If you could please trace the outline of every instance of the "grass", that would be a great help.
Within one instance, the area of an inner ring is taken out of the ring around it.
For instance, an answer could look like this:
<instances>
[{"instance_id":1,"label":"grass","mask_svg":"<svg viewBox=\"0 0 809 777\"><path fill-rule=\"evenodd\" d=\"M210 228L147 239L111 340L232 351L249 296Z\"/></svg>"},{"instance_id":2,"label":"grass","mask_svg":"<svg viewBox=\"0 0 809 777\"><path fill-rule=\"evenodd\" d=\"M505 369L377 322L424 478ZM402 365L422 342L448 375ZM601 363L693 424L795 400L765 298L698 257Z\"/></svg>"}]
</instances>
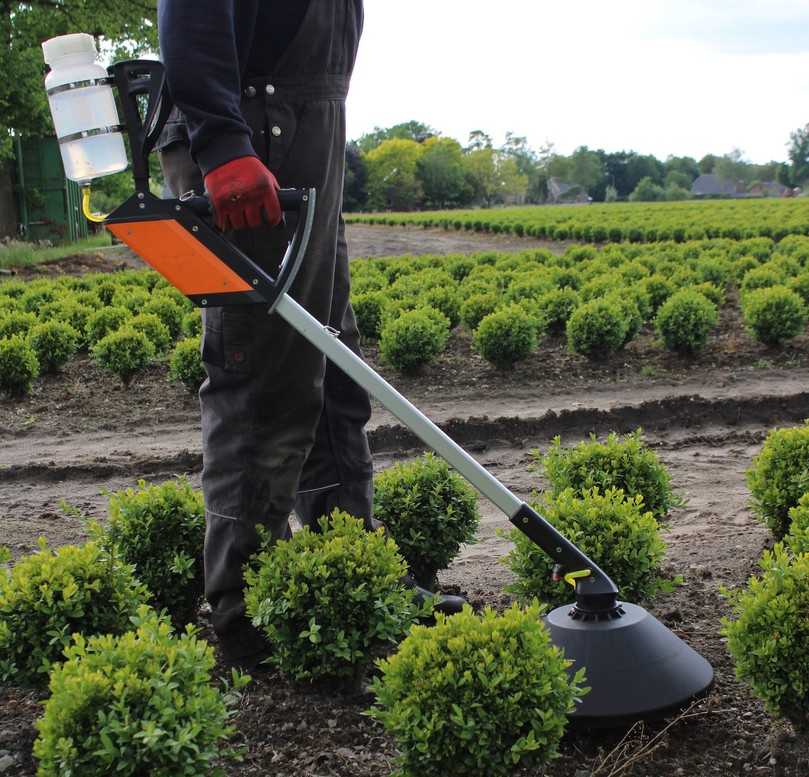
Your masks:
<instances>
[{"instance_id":1,"label":"grass","mask_svg":"<svg viewBox=\"0 0 809 777\"><path fill-rule=\"evenodd\" d=\"M80 241L52 246L41 246L37 244L15 241L0 245L0 268L5 268L27 266L53 261L69 256L89 252L99 248L111 245L110 235L105 230Z\"/></svg>"}]
</instances>

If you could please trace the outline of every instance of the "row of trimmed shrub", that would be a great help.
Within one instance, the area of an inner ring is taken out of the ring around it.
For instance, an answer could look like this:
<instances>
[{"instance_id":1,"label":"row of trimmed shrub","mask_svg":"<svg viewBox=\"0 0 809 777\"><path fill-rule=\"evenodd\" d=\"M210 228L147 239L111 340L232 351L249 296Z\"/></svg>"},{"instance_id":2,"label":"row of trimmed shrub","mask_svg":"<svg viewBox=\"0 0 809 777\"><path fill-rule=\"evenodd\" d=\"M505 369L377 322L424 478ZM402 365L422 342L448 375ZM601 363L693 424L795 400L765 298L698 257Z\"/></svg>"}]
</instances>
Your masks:
<instances>
[{"instance_id":1,"label":"row of trimmed shrub","mask_svg":"<svg viewBox=\"0 0 809 777\"><path fill-rule=\"evenodd\" d=\"M780 240L792 234L809 235L809 207L804 199L776 200L695 201L670 203L627 203L595 204L585 207L555 206L529 206L486 209L367 214L344 214L346 222L389 225L406 225L534 237L561 241L570 240L598 243L648 243L670 241L681 242L714 238L724 238L738 240L762 236Z\"/></svg>"},{"instance_id":2,"label":"row of trimmed shrub","mask_svg":"<svg viewBox=\"0 0 809 777\"><path fill-rule=\"evenodd\" d=\"M381 359L404 372L414 371L437 357L445 349L451 330L461 324L471 334L475 348L493 365L504 369L527 357L545 337L565 333L569 350L593 360L604 360L630 343L647 323L651 324L667 349L689 355L703 348L718 320L718 312L733 287L739 287L745 324L755 339L774 346L805 331L809 298L809 237L793 236L777 244L765 237L742 241L717 240L683 244L615 245L600 250L592 246L574 246L560 256L541 249L509 254L490 252L473 255L395 257L352 262L352 301L361 336L367 341L378 340Z\"/></svg>"},{"instance_id":3,"label":"row of trimmed shrub","mask_svg":"<svg viewBox=\"0 0 809 777\"><path fill-rule=\"evenodd\" d=\"M114 373L127 385L136 373L156 360L168 358L171 376L196 389L204 378L199 348L201 318L188 299L152 271L127 272L0 283L0 390L14 396L25 395L38 375L60 370L75 353L89 352L98 364Z\"/></svg>"},{"instance_id":4,"label":"row of trimmed shrub","mask_svg":"<svg viewBox=\"0 0 809 777\"><path fill-rule=\"evenodd\" d=\"M271 663L297 681L354 676L376 650L403 641L395 655L380 661L372 713L397 738L406 775L509 774L515 765L542 764L554 754L568 714L583 691L585 667L570 677L563 656L550 643L535 596L552 605L569 600L573 593L551 579L551 562L518 532L507 560L517 578L514 590L527 608L438 618L434 629L413 625L422 611L399 581L409 565L428 580L475 534L477 510L467 486L431 455L385 472L378 482L377 515L389 523L390 534L365 532L362 522L339 512L265 549L246 568L248 614L272 643ZM45 775L64 773L80 762L88 775L102 774L133 740L142 739L137 767L187 768L185 759L214 758L218 742L228 736L225 698L210 689L210 652L191 633L177 641L167 623L143 608L148 604L171 608L177 623L189 619L198 603L203 522L200 496L184 481L120 492L110 500L110 525L82 548L46 549L19 561L0 583L0 672L7 679L39 685L50 668L51 692L36 749ZM557 438L545 455L534 454L551 487L534 506L612 575L625 595L647 599L668 583L659 575L664 549L659 529L678 502L664 467L637 434L593 439L564 450ZM805 608L809 594L809 494L792 507L786 544L763 559L764 577L735 599L737 618L724 624L738 670L773 711L800 725L808 719L809 695L799 681L806 661ZM789 482L784 462L794 462L796 446L783 444L784 429L772 433L751 470L770 482L772 466ZM184 725L195 725L197 715L207 715L207 725L186 750L179 746ZM155 689L154 673L170 671L172 693ZM82 688L93 689L91 714L80 702ZM123 682L125 691L110 716L105 712ZM191 691L199 704L170 705ZM765 655L763 639L772 640L773 628L780 637ZM159 715L162 737L148 737ZM180 652L181 660L167 667L167 654ZM59 663L61 648L69 644L65 662ZM134 615L137 634L128 630Z\"/></svg>"},{"instance_id":5,"label":"row of trimmed shrub","mask_svg":"<svg viewBox=\"0 0 809 777\"><path fill-rule=\"evenodd\" d=\"M421 775L462 774L486 764L493 774L508 775L515 764L543 763L553 755L570 711L583 691L583 670L568 678L564 656L552 646L533 599L538 592L551 603L560 595L541 586L525 591L526 610L515 606L503 615L462 613L429 629L412 625L424 613L400 580L409 567L423 583L449 564L463 542L472 541L478 521L476 499L470 488L439 459L430 455L381 473L376 482L375 514L387 524L389 534L365 532L362 522L339 512L262 551L246 569L248 613L273 643L272 663L297 681L352 676L381 648L405 641L396 655L381 663L373 713L398 739L406 768ZM38 553L20 560L0 582L0 679L40 687L50 672L50 694L35 751L44 775L65 773L80 763L88 776L105 773L115 757L133 759L132 769L159 766L190 775L230 732L223 719L223 697L210 690L210 652L191 633L179 639L170 635L168 621L152 615L147 606L165 609L178 627L191 618L201 598L202 500L185 480L140 487L111 495L107 528L94 527L88 544L53 551L42 545ZM627 500L614 488L603 496L570 474L579 468L571 464L568 475L556 478L561 491L555 519L572 531L583 516L602 515L597 524L630 523L605 545L643 553L645 538L660 549L656 518L643 511L642 496ZM675 502L664 470L636 435L622 441L613 436L602 446L593 441L569 454L575 458L602 457L602 487L636 482L661 516ZM405 679L415 663L431 678L426 694L413 695ZM187 745L199 747L193 756L178 746L184 726L193 726L199 714L208 722ZM484 712L463 718L452 712L460 693ZM449 728L434 731L419 724L437 711L445 711ZM545 461L549 471L562 471L564 454L557 443ZM460 666L479 666L474 683L462 672L446 672L448 655ZM654 590L657 556L653 557L647 579L628 590ZM162 736L131 747L158 719L162 720ZM173 692L156 691L154 675L170 673ZM470 727L486 734L478 747L461 733ZM191 695L197 701L173 712L172 699ZM486 670L478 664L494 650L498 662ZM164 665L171 650L180 655L175 667ZM195 654L201 665L193 676L187 670ZM92 690L92 698L81 704L81 687ZM516 716L528 698L531 714ZM592 516L580 526L579 532L592 530ZM136 686L148 689L146 696L133 693ZM125 690L113 703L113 688Z\"/></svg>"}]
</instances>

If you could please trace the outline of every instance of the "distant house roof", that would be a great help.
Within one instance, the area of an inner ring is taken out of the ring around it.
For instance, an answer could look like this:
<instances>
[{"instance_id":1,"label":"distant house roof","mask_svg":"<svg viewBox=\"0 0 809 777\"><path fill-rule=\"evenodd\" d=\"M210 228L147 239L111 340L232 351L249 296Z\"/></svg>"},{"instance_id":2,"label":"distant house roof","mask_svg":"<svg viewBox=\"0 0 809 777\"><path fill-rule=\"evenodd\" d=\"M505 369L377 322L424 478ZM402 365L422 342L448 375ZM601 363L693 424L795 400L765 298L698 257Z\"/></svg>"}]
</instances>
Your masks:
<instances>
[{"instance_id":1,"label":"distant house roof","mask_svg":"<svg viewBox=\"0 0 809 777\"><path fill-rule=\"evenodd\" d=\"M790 191L787 187L780 183L772 181L766 181L762 182L758 182L752 185L749 191L752 194L759 194L767 196L775 196L779 197L784 196Z\"/></svg>"},{"instance_id":2,"label":"distant house roof","mask_svg":"<svg viewBox=\"0 0 809 777\"><path fill-rule=\"evenodd\" d=\"M548 189L549 197L552 201L556 202L562 199L572 199L583 202L588 200L587 194L582 187L577 184L563 181L556 177L551 177L548 181Z\"/></svg>"},{"instance_id":3,"label":"distant house roof","mask_svg":"<svg viewBox=\"0 0 809 777\"><path fill-rule=\"evenodd\" d=\"M721 178L714 174L701 174L692 184L691 191L694 196L731 196L736 195L739 191L738 183L733 181Z\"/></svg>"}]
</instances>

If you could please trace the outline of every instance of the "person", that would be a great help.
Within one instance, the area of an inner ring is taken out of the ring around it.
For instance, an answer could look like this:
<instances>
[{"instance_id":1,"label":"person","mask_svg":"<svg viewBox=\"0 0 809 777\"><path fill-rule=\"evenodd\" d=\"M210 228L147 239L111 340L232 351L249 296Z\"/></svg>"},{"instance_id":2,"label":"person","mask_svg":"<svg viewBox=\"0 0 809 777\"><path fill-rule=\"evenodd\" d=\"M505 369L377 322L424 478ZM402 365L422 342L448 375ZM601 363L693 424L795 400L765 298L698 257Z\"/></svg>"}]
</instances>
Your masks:
<instances>
[{"instance_id":1,"label":"person","mask_svg":"<svg viewBox=\"0 0 809 777\"><path fill-rule=\"evenodd\" d=\"M346 139L345 103L363 24L363 0L159 0L158 11L159 40L170 94L175 107L158 144L165 180L173 194L207 190L217 222L235 244L270 272L277 266L292 226L282 224L277 187L313 187L318 191L314 227L304 263L289 293L322 323L330 325L346 345L359 354L359 333L349 301L348 253L341 211ZM200 390L203 449L202 483L206 506L205 587L223 654L228 663L251 669L268 653L266 643L244 614L242 566L260 545L256 525L263 525L274 539L290 536L288 517L293 509L303 525L316 528L318 519L338 508L363 519L369 531L380 525L372 518L372 461L364 426L372 414L368 395L281 319L258 305L204 309L202 357L208 376ZM444 596L437 606L448 612L459 610L463 600Z\"/></svg>"}]
</instances>

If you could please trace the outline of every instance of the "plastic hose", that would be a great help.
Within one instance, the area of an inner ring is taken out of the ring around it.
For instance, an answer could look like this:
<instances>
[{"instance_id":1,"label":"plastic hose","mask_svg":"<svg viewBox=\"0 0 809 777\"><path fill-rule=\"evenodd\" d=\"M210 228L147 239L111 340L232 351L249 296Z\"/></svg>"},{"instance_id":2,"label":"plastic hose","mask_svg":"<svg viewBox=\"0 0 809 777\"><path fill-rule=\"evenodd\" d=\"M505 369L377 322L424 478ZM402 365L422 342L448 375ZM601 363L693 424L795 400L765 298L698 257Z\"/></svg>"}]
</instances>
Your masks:
<instances>
[{"instance_id":1,"label":"plastic hose","mask_svg":"<svg viewBox=\"0 0 809 777\"><path fill-rule=\"evenodd\" d=\"M93 213L90 206L91 188L89 185L82 188L82 210L83 214L87 220L93 223L104 223L108 215L109 214Z\"/></svg>"}]
</instances>

